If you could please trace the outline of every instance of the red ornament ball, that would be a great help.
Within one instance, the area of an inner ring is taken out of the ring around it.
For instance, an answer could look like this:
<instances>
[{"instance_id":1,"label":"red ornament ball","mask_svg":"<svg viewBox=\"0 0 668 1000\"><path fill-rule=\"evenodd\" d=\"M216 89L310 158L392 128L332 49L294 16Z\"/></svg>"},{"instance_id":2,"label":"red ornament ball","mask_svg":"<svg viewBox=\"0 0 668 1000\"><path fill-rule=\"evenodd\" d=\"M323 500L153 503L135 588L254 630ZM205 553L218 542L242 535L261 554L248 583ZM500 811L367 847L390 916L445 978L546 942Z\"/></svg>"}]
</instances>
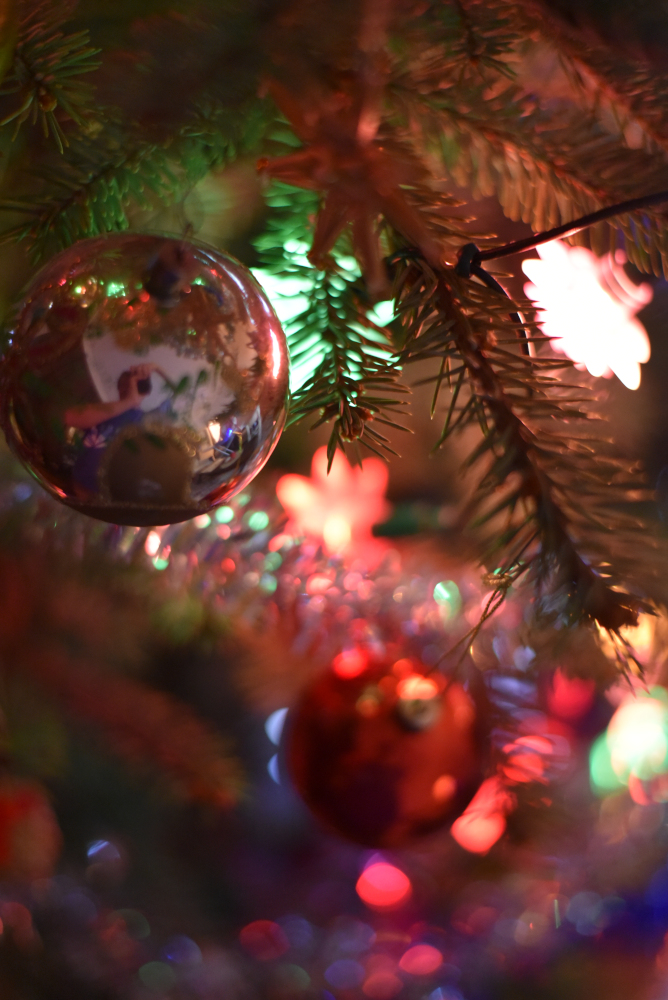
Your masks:
<instances>
[{"instance_id":1,"label":"red ornament ball","mask_svg":"<svg viewBox=\"0 0 668 1000\"><path fill-rule=\"evenodd\" d=\"M405 659L393 664L371 663L364 652L355 660L364 666L355 673L347 669L351 656L338 656L331 667L314 680L288 719L286 746L286 764L297 789L313 813L331 829L360 844L382 848L397 847L453 821L469 803L483 778L485 755L479 716L472 698L460 683L437 674L426 675L423 666Z\"/></svg>"}]
</instances>

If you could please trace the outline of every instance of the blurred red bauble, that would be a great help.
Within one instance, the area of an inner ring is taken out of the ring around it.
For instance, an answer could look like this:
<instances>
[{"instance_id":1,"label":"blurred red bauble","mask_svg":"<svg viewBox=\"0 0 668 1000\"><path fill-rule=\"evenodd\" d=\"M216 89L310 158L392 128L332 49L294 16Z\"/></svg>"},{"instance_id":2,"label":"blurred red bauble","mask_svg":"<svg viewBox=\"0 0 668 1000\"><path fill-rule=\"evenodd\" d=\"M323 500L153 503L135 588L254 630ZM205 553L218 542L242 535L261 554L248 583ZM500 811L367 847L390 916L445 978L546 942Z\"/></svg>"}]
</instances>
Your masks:
<instances>
[{"instance_id":1,"label":"blurred red bauble","mask_svg":"<svg viewBox=\"0 0 668 1000\"><path fill-rule=\"evenodd\" d=\"M51 876L60 854L62 839L60 829L46 794L39 784L15 777L0 778L0 879L16 879L29 881Z\"/></svg>"},{"instance_id":2,"label":"blurred red bauble","mask_svg":"<svg viewBox=\"0 0 668 1000\"><path fill-rule=\"evenodd\" d=\"M288 722L286 749L287 767L298 791L314 814L329 827L354 842L373 847L396 847L453 821L468 804L483 778L485 757L483 736L475 704L462 685L439 674L425 676L423 666L405 659L393 664L371 662L363 649L341 653L329 669L315 679L292 712Z\"/></svg>"}]
</instances>

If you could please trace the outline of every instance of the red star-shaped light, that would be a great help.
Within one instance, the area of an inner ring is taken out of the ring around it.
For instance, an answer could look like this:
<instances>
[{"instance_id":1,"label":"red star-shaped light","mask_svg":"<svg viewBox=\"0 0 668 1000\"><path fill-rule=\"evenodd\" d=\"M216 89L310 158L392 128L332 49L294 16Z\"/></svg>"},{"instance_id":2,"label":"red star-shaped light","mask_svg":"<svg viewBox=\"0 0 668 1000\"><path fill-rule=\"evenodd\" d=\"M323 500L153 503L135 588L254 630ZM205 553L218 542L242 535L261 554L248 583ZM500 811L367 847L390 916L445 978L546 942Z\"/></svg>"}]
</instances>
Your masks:
<instances>
[{"instance_id":1,"label":"red star-shaped light","mask_svg":"<svg viewBox=\"0 0 668 1000\"><path fill-rule=\"evenodd\" d=\"M278 498L291 519L286 529L297 535L305 535L321 540L326 551L330 554L344 555L352 552L368 565L375 564L386 550L386 545L372 536L371 527L385 518L389 512L389 506L384 496L388 480L388 467L382 460L374 458L365 459L361 467L351 467L343 453L337 451L328 476L327 469L327 448L323 447L317 450L312 461L312 474L310 478L292 474L281 477L276 488Z\"/></svg>"}]
</instances>

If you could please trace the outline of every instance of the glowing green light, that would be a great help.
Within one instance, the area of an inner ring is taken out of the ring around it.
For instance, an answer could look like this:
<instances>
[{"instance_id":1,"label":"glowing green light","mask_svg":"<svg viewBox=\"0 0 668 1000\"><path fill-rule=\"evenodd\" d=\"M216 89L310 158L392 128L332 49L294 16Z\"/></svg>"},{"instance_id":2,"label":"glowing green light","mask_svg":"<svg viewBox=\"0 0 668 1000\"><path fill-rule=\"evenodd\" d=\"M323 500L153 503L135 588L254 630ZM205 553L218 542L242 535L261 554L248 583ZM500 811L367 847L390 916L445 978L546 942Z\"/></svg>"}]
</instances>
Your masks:
<instances>
[{"instance_id":1,"label":"glowing green light","mask_svg":"<svg viewBox=\"0 0 668 1000\"><path fill-rule=\"evenodd\" d=\"M146 918L141 912L131 909L120 909L115 911L111 915L112 918L120 918L125 925L126 930L129 936L135 940L143 940L149 936L151 932L150 926Z\"/></svg>"},{"instance_id":2,"label":"glowing green light","mask_svg":"<svg viewBox=\"0 0 668 1000\"><path fill-rule=\"evenodd\" d=\"M107 295L113 297L123 297L126 293L126 289L125 284L121 282L109 281L106 286Z\"/></svg>"},{"instance_id":3,"label":"glowing green light","mask_svg":"<svg viewBox=\"0 0 668 1000\"><path fill-rule=\"evenodd\" d=\"M228 506L220 506L215 513L215 517L218 522L222 524L226 524L232 521L234 517L234 512L232 508Z\"/></svg>"},{"instance_id":4,"label":"glowing green light","mask_svg":"<svg viewBox=\"0 0 668 1000\"><path fill-rule=\"evenodd\" d=\"M291 322L309 307L311 293L313 286L313 279L308 276L308 271L300 275L290 274L275 274L265 269L251 269L254 275L261 284L281 322L290 336ZM293 392L300 388L312 375L324 357L324 351L318 337L315 333L308 344L300 342L300 354L290 365L290 387ZM309 247L303 242L290 240L286 245L288 252L294 255L298 252L308 253ZM307 257L294 257L295 262L300 264L302 268L310 268Z\"/></svg>"},{"instance_id":5,"label":"glowing green light","mask_svg":"<svg viewBox=\"0 0 668 1000\"><path fill-rule=\"evenodd\" d=\"M138 971L139 978L144 986L153 991L163 994L174 986L176 982L176 975L170 966L165 963L156 961L152 961L141 966Z\"/></svg>"},{"instance_id":6,"label":"glowing green light","mask_svg":"<svg viewBox=\"0 0 668 1000\"><path fill-rule=\"evenodd\" d=\"M169 563L169 559L164 559L160 557L156 557L152 560L155 570L162 570L166 569Z\"/></svg>"},{"instance_id":7,"label":"glowing green light","mask_svg":"<svg viewBox=\"0 0 668 1000\"><path fill-rule=\"evenodd\" d=\"M236 498L236 502L239 507L244 507L250 502L251 498L251 493L240 493Z\"/></svg>"},{"instance_id":8,"label":"glowing green light","mask_svg":"<svg viewBox=\"0 0 668 1000\"><path fill-rule=\"evenodd\" d=\"M265 511L255 511L247 516L247 525L254 531L260 531L265 529L269 523L269 517Z\"/></svg>"},{"instance_id":9,"label":"glowing green light","mask_svg":"<svg viewBox=\"0 0 668 1000\"><path fill-rule=\"evenodd\" d=\"M293 964L279 965L275 972L275 978L281 988L281 992L285 991L290 994L301 993L309 988L311 982L311 978L307 972L300 966Z\"/></svg>"},{"instance_id":10,"label":"glowing green light","mask_svg":"<svg viewBox=\"0 0 668 1000\"><path fill-rule=\"evenodd\" d=\"M462 602L458 586L455 581L439 581L434 588L433 595L435 602L441 606L443 612L447 613L447 617L452 617L457 614L461 607Z\"/></svg>"},{"instance_id":11,"label":"glowing green light","mask_svg":"<svg viewBox=\"0 0 668 1000\"><path fill-rule=\"evenodd\" d=\"M193 285L197 285L201 286L205 285L205 281L202 277L198 276L198 277L194 278L191 283Z\"/></svg>"},{"instance_id":12,"label":"glowing green light","mask_svg":"<svg viewBox=\"0 0 668 1000\"><path fill-rule=\"evenodd\" d=\"M86 290L85 286L79 285L73 289L74 294L81 295L85 294Z\"/></svg>"},{"instance_id":13,"label":"glowing green light","mask_svg":"<svg viewBox=\"0 0 668 1000\"><path fill-rule=\"evenodd\" d=\"M594 793L602 797L622 788L624 784L613 770L610 751L605 732L598 737L592 746L589 760L591 785Z\"/></svg>"},{"instance_id":14,"label":"glowing green light","mask_svg":"<svg viewBox=\"0 0 668 1000\"><path fill-rule=\"evenodd\" d=\"M281 556L278 552L271 552L265 557L264 566L265 570L270 571L277 570L281 565L283 560Z\"/></svg>"},{"instance_id":15,"label":"glowing green light","mask_svg":"<svg viewBox=\"0 0 668 1000\"><path fill-rule=\"evenodd\" d=\"M379 302L369 311L368 316L380 326L385 326L395 318L395 311L394 300L384 300Z\"/></svg>"},{"instance_id":16,"label":"glowing green light","mask_svg":"<svg viewBox=\"0 0 668 1000\"><path fill-rule=\"evenodd\" d=\"M611 756L612 767L621 779L627 780L630 774L647 781L657 774L665 772L668 768L668 707L664 702L641 693L636 697L630 698L619 707L609 725L606 737Z\"/></svg>"},{"instance_id":17,"label":"glowing green light","mask_svg":"<svg viewBox=\"0 0 668 1000\"><path fill-rule=\"evenodd\" d=\"M273 593L277 588L277 582L276 577L269 573L264 573L261 577L259 583L260 588L267 593Z\"/></svg>"},{"instance_id":18,"label":"glowing green light","mask_svg":"<svg viewBox=\"0 0 668 1000\"><path fill-rule=\"evenodd\" d=\"M310 249L309 243L296 239L288 239L284 245L286 251L291 254L300 254L307 255Z\"/></svg>"}]
</instances>

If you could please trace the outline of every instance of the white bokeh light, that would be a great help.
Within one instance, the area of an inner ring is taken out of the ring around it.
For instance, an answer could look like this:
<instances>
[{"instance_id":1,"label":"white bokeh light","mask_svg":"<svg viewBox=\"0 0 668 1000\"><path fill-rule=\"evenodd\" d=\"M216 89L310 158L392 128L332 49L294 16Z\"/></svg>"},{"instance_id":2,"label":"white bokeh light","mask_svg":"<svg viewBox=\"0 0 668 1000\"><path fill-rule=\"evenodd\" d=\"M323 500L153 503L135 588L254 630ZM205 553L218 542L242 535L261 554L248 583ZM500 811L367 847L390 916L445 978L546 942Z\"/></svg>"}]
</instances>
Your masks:
<instances>
[{"instance_id":1,"label":"white bokeh light","mask_svg":"<svg viewBox=\"0 0 668 1000\"><path fill-rule=\"evenodd\" d=\"M524 291L542 312L539 318L543 332L553 339L552 346L572 359L579 368L585 368L594 376L611 377L614 373L628 389L637 389L640 383L640 365L650 358L649 336L635 314L652 300L653 292L651 286L645 283L637 285L630 280L621 266L625 259L619 251L615 259L610 255L599 258L586 248L569 246L557 239L537 248L540 258L524 260L522 267L530 282L525 285Z\"/></svg>"}]
</instances>

